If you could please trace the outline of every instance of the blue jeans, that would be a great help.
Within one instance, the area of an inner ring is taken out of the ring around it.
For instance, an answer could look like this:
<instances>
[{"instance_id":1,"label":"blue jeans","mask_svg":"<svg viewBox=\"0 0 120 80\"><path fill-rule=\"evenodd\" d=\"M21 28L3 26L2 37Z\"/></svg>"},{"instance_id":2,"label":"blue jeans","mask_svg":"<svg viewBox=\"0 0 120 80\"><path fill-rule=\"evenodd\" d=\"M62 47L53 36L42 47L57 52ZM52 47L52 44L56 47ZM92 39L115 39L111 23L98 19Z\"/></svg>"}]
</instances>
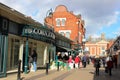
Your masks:
<instances>
[{"instance_id":1,"label":"blue jeans","mask_svg":"<svg viewBox=\"0 0 120 80\"><path fill-rule=\"evenodd\" d=\"M33 62L34 71L38 70L37 69L37 65L36 62Z\"/></svg>"}]
</instances>

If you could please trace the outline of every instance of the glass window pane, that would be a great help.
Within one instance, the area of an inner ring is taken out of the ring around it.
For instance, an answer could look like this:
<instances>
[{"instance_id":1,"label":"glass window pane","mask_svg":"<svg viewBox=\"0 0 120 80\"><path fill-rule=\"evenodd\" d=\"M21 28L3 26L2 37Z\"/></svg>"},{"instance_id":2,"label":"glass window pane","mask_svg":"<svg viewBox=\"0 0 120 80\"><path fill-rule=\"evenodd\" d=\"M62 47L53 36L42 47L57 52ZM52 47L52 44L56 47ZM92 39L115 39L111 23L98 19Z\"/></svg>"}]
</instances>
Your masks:
<instances>
[{"instance_id":1,"label":"glass window pane","mask_svg":"<svg viewBox=\"0 0 120 80\"><path fill-rule=\"evenodd\" d=\"M56 26L60 26L60 19L57 19L56 24Z\"/></svg>"},{"instance_id":2,"label":"glass window pane","mask_svg":"<svg viewBox=\"0 0 120 80\"><path fill-rule=\"evenodd\" d=\"M60 25L65 26L65 19L62 19L62 24Z\"/></svg>"},{"instance_id":3,"label":"glass window pane","mask_svg":"<svg viewBox=\"0 0 120 80\"><path fill-rule=\"evenodd\" d=\"M70 32L66 32L66 37L69 38L70 38Z\"/></svg>"}]
</instances>

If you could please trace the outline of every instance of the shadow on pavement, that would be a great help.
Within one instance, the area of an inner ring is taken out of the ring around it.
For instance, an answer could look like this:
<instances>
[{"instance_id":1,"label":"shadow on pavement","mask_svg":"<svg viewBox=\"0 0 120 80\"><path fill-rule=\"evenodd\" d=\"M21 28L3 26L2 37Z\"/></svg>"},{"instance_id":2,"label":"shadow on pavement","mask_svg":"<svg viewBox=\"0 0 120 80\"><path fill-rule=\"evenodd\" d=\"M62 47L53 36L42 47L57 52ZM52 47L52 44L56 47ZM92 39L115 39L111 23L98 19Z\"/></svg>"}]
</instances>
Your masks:
<instances>
[{"instance_id":1,"label":"shadow on pavement","mask_svg":"<svg viewBox=\"0 0 120 80\"><path fill-rule=\"evenodd\" d=\"M94 74L93 80L120 80L120 69L114 69L113 67L112 72L112 76L109 76L109 73L105 73L105 69L103 67L102 69L100 68L99 76L96 76L95 72L89 72L90 74Z\"/></svg>"}]
</instances>

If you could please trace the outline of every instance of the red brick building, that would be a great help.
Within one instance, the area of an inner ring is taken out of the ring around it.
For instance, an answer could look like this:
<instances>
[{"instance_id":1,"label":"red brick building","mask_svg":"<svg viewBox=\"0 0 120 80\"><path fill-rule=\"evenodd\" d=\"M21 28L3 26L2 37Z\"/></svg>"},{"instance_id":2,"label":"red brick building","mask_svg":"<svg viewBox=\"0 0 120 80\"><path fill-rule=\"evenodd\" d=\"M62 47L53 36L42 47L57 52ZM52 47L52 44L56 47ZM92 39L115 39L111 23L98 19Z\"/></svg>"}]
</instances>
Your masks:
<instances>
[{"instance_id":1,"label":"red brick building","mask_svg":"<svg viewBox=\"0 0 120 80\"><path fill-rule=\"evenodd\" d=\"M76 15L71 11L68 10L66 6L62 5L60 5L56 7L54 12L52 12L52 15L50 11L49 16L48 15L45 19L45 24L50 27L54 28L54 32L55 31L65 36L75 42L72 44L82 44L82 41L85 37L85 23L83 19L82 21L81 15ZM75 46L72 47L75 48Z\"/></svg>"}]
</instances>

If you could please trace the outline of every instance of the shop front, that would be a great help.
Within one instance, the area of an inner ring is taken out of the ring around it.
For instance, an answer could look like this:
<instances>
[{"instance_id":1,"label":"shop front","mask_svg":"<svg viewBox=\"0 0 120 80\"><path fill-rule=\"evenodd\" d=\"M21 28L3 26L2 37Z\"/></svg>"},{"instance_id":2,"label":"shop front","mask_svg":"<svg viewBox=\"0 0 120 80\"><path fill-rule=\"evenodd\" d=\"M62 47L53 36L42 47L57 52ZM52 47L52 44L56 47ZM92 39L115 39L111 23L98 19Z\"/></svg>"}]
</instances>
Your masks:
<instances>
[{"instance_id":1,"label":"shop front","mask_svg":"<svg viewBox=\"0 0 120 80\"><path fill-rule=\"evenodd\" d=\"M117 63L120 68L120 50L117 50L116 52L117 62Z\"/></svg>"},{"instance_id":2,"label":"shop front","mask_svg":"<svg viewBox=\"0 0 120 80\"><path fill-rule=\"evenodd\" d=\"M24 57L25 61L22 62L26 62L26 58L27 58L26 56L28 56L29 55L31 50L33 50L33 49L37 51L38 56L37 59L38 59L37 62L37 67L45 67L45 64L48 63L49 63L50 65L51 61L55 60L55 50L56 52L55 48L56 50L54 43L55 45L55 36L54 32L50 30L43 27L39 28L35 28L30 26L25 26L23 29L22 36L26 38L26 40L25 45L27 41L28 42L30 42L34 43L34 47L33 48L29 48L30 44L24 46L25 48L23 52L26 52L22 54L25 54L25 58ZM27 66L25 63L24 66Z\"/></svg>"},{"instance_id":3,"label":"shop front","mask_svg":"<svg viewBox=\"0 0 120 80\"><path fill-rule=\"evenodd\" d=\"M54 44L55 44L55 37L54 32L51 31L47 29L43 28L44 26L40 28L35 28L32 26L27 25L23 25L22 27L13 26L18 28L16 28L16 30L10 30L9 28L8 33L9 31L8 35L3 35L1 32L0 37L0 77L5 76L6 76L7 73L16 72L18 69L18 61L21 60L21 69L24 73L25 71L25 69L26 65L28 70L29 65L28 67L28 56L31 54L32 50L36 50L37 54L38 54L37 59L37 65L38 69L40 67L45 67L46 63L51 63L51 61L55 60L55 58L56 48ZM31 28L32 32L26 34L25 32L26 30L30 30ZM21 33L23 34L17 33L21 31L15 32L18 30L19 30L23 31ZM26 45L26 42L28 42L28 45ZM28 48L27 50L26 52L26 48ZM27 63L25 63L26 61ZM40 31L37 31L38 30Z\"/></svg>"},{"instance_id":4,"label":"shop front","mask_svg":"<svg viewBox=\"0 0 120 80\"><path fill-rule=\"evenodd\" d=\"M3 4L0 3L0 38L0 77L4 77L8 74L6 73L17 72L18 68L18 61L21 60L21 70L24 71L26 70L24 68L28 69L28 56L31 54L32 50L36 50L37 54L38 54L37 61L37 67L44 67L46 63L47 62L51 63L50 62L55 59L55 54L56 48L54 44L55 44L55 36L54 32L47 28L44 28L41 23L37 22L31 18L26 16L27 15L22 14L19 12L8 7ZM27 25L25 24L31 24L31 26ZM30 33L28 33L26 35L26 31ZM25 29L25 33L24 31Z\"/></svg>"}]
</instances>

